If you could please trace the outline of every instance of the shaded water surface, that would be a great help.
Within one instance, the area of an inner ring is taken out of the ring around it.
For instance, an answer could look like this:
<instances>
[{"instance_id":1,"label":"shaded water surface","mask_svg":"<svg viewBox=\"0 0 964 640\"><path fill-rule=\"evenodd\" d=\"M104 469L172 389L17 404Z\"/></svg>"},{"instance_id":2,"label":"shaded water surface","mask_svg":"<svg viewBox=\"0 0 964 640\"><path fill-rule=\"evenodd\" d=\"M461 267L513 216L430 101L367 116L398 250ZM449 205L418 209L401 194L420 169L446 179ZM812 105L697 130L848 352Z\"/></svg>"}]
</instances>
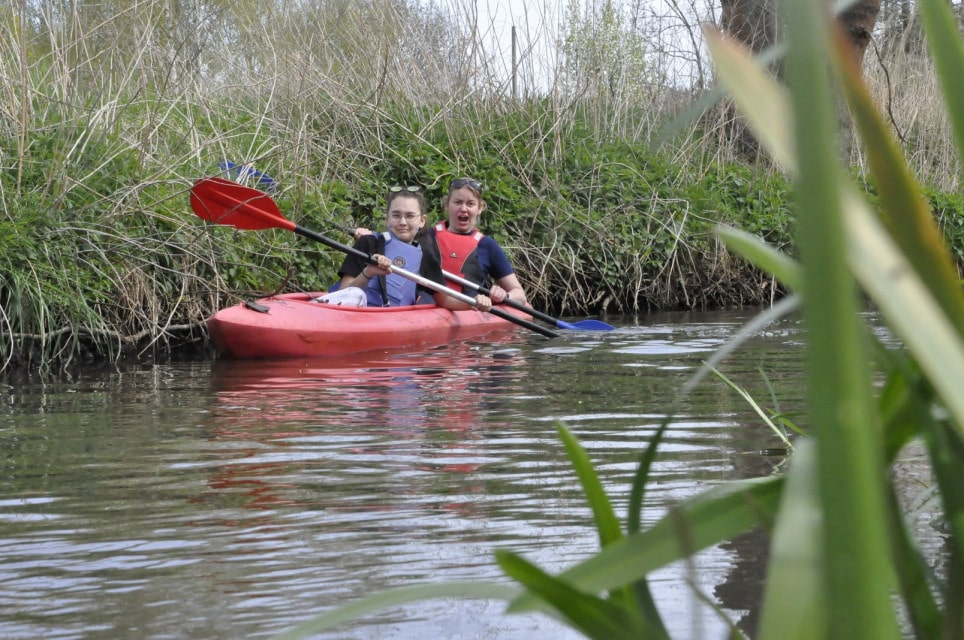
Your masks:
<instances>
[{"instance_id":1,"label":"shaded water surface","mask_svg":"<svg viewBox=\"0 0 964 640\"><path fill-rule=\"evenodd\" d=\"M626 318L613 333L569 332L551 341L523 331L496 345L479 340L412 354L378 354L336 361L210 362L133 367L3 388L0 430L0 638L267 638L325 609L392 586L454 580L507 581L492 560L495 548L512 548L551 571L559 571L598 549L590 514L556 433L557 422L568 424L588 451L622 515L637 459L679 391L700 364L751 317L747 312ZM658 461L643 518L654 521L672 504L717 482L772 473L785 459L771 451L783 445L742 400L717 378L710 378L681 404ZM450 599L393 609L331 632L331 638L569 638L577 635L542 615L505 616L500 603ZM799 326L787 319L754 338L721 368L767 405L793 416L803 395ZM752 534L695 557L696 584L742 626L750 626L763 570L764 539ZM722 626L693 600L686 567L673 567L653 576L657 601L677 637L721 637Z\"/></svg>"}]
</instances>

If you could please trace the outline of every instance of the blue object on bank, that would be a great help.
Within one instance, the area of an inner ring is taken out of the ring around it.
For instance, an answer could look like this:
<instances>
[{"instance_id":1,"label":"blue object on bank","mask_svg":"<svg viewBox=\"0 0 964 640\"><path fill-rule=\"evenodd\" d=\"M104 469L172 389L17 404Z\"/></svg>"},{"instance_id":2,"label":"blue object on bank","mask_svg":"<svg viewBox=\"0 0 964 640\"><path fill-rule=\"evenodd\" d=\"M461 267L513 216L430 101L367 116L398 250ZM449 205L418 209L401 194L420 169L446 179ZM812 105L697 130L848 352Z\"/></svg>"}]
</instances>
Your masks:
<instances>
[{"instance_id":1,"label":"blue object on bank","mask_svg":"<svg viewBox=\"0 0 964 640\"><path fill-rule=\"evenodd\" d=\"M277 185L276 181L268 175L256 170L250 165L237 164L232 162L225 161L218 163L218 167L229 177L236 177L240 183L249 183L253 186L258 187L269 191L275 189Z\"/></svg>"}]
</instances>

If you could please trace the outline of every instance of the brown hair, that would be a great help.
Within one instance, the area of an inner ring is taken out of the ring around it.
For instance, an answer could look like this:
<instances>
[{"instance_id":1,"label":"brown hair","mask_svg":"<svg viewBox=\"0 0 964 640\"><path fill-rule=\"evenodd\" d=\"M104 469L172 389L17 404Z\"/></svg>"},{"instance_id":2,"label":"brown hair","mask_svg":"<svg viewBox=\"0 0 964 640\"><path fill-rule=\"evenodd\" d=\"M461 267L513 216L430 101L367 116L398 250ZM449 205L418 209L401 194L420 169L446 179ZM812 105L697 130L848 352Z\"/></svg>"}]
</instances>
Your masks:
<instances>
[{"instance_id":1,"label":"brown hair","mask_svg":"<svg viewBox=\"0 0 964 640\"><path fill-rule=\"evenodd\" d=\"M427 202L423 192L418 188L412 188L406 187L399 189L393 188L389 193L386 200L386 215L391 208L392 203L396 198L401 197L416 199L418 204L421 215L427 215Z\"/></svg>"},{"instance_id":2,"label":"brown hair","mask_svg":"<svg viewBox=\"0 0 964 640\"><path fill-rule=\"evenodd\" d=\"M472 193L478 197L481 211L486 208L486 204L482 196L483 186L479 181L469 177L462 177L453 180L450 184L448 191L442 200L442 207L446 208L451 195L455 191L464 188L468 188Z\"/></svg>"},{"instance_id":3,"label":"brown hair","mask_svg":"<svg viewBox=\"0 0 964 640\"><path fill-rule=\"evenodd\" d=\"M482 197L483 185L478 181L469 177L462 177L454 180L450 183L448 193L450 194L456 190L463 188L468 188L480 198L481 201Z\"/></svg>"}]
</instances>

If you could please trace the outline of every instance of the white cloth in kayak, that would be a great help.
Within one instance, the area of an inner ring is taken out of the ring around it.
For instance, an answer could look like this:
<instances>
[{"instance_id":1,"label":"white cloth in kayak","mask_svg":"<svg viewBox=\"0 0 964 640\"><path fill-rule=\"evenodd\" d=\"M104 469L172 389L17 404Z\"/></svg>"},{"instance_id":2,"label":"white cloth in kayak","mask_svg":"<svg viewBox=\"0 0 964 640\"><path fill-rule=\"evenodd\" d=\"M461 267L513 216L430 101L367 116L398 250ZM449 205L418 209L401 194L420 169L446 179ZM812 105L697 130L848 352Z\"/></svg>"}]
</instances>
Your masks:
<instances>
[{"instance_id":1,"label":"white cloth in kayak","mask_svg":"<svg viewBox=\"0 0 964 640\"><path fill-rule=\"evenodd\" d=\"M313 299L313 301L339 306L366 307L368 302L366 292L362 289L358 287L349 287L331 292Z\"/></svg>"}]
</instances>

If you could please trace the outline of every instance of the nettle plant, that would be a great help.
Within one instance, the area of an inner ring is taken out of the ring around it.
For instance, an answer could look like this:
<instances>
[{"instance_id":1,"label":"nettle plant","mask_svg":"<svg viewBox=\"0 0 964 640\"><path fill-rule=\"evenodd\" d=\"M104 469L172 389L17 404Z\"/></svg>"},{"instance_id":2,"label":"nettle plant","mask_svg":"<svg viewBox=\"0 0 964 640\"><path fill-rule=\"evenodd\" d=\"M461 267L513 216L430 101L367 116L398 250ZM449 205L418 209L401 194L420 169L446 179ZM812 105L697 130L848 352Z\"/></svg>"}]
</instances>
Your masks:
<instances>
[{"instance_id":1,"label":"nettle plant","mask_svg":"<svg viewBox=\"0 0 964 640\"><path fill-rule=\"evenodd\" d=\"M718 231L729 247L775 276L794 293L761 315L698 372L680 395L699 384L740 340L778 315L800 307L806 327L807 435L797 438L786 474L718 486L676 506L661 520L644 530L639 525L649 469L657 458L661 435L674 424L670 414L643 454L634 480L625 524L621 524L585 451L563 425L559 431L591 508L601 544L599 553L553 576L509 550L496 551L496 562L519 584L444 583L391 590L322 614L283 635L288 638L302 637L386 607L428 598L487 598L507 601L509 612L542 610L594 639L669 637L648 587L647 574L761 525L772 533L758 638L953 638L964 637L964 396L959 391L964 375L964 298L954 264L927 200L833 26L826 3L783 0L782 13L786 21L786 85L779 84L747 52L713 32L706 35L721 79L772 157L795 182L796 260L746 232L724 227ZM891 468L898 453L913 439L922 442L933 470L947 541L941 578L932 575L900 507ZM959 151L964 150L964 49L952 11L944 0L922 0L918 3ZM873 206L850 178L836 147L839 97L847 103L878 193ZM865 297L875 305L899 346L884 346L864 322Z\"/></svg>"}]
</instances>

